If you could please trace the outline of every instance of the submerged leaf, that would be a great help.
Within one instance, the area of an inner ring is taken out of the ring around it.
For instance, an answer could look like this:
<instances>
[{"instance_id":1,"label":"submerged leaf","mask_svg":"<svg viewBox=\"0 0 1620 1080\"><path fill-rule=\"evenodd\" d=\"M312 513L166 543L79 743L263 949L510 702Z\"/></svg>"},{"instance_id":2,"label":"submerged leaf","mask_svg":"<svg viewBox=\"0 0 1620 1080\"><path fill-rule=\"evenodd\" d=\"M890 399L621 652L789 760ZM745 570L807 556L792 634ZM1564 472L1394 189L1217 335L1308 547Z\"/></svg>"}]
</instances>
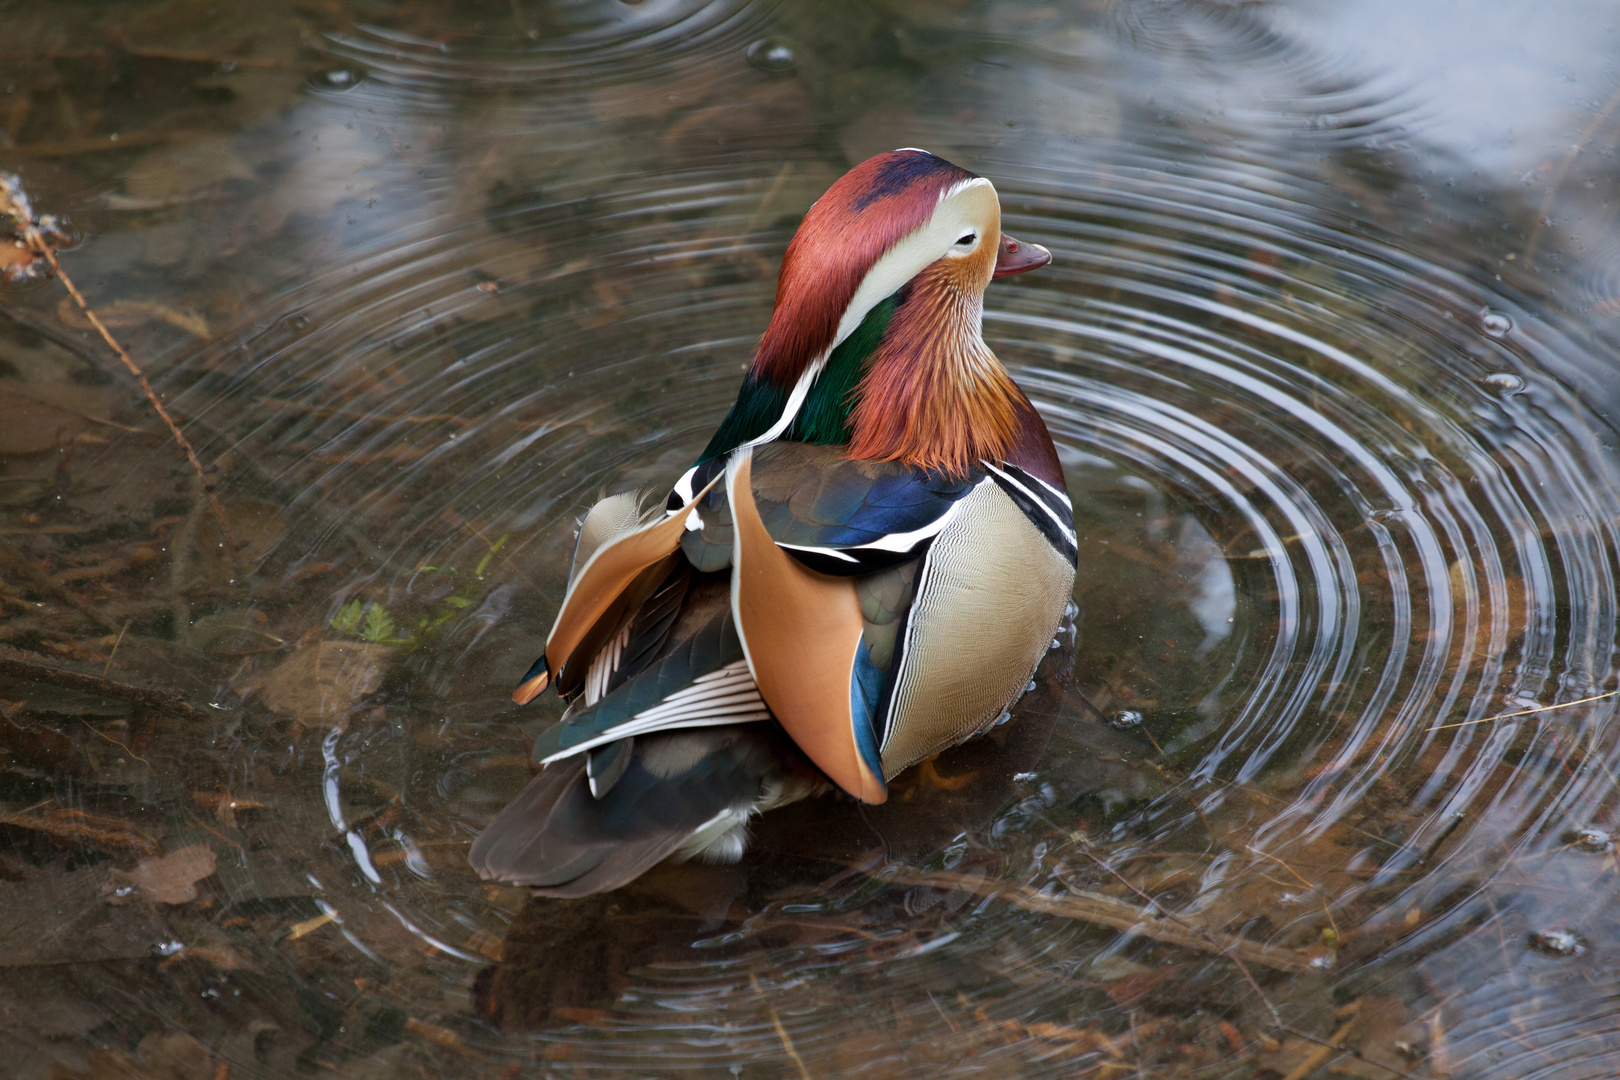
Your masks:
<instances>
[{"instance_id":1,"label":"submerged leaf","mask_svg":"<svg viewBox=\"0 0 1620 1080\"><path fill-rule=\"evenodd\" d=\"M326 641L304 649L286 660L271 672L264 685L263 700L273 710L291 716L301 723L341 722L355 706L380 685L390 649L382 644Z\"/></svg>"},{"instance_id":2,"label":"submerged leaf","mask_svg":"<svg viewBox=\"0 0 1620 1080\"><path fill-rule=\"evenodd\" d=\"M114 871L114 879L134 886L144 898L152 902L175 905L189 902L197 898L196 883L214 874L217 867L217 856L213 850L203 845L192 845L166 855L143 858L131 872Z\"/></svg>"}]
</instances>

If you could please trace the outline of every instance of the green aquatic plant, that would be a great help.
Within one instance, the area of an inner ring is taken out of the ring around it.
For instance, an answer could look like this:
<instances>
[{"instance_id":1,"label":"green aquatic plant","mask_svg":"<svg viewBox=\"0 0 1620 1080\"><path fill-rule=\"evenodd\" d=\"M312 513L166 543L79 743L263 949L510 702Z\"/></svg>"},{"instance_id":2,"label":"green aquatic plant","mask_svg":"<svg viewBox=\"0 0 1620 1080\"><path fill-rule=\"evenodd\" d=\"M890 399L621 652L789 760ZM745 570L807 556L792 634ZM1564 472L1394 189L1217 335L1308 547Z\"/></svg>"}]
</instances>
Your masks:
<instances>
[{"instance_id":1,"label":"green aquatic plant","mask_svg":"<svg viewBox=\"0 0 1620 1080\"><path fill-rule=\"evenodd\" d=\"M357 638L371 643L395 645L412 643L413 639L411 635L398 636L398 623L383 605L375 602L363 601L357 598L348 601L330 621L329 627L341 636Z\"/></svg>"},{"instance_id":2,"label":"green aquatic plant","mask_svg":"<svg viewBox=\"0 0 1620 1080\"><path fill-rule=\"evenodd\" d=\"M482 601L489 567L509 538L509 534L504 534L495 541L470 574L464 574L454 566L426 565L417 570L419 574L451 579L449 591L423 604L424 610L412 621L407 613L392 611L381 602L356 598L349 599L329 621L328 626L335 635L377 644L419 647L426 645L440 630L460 613ZM403 630L402 622L410 625L410 631Z\"/></svg>"}]
</instances>

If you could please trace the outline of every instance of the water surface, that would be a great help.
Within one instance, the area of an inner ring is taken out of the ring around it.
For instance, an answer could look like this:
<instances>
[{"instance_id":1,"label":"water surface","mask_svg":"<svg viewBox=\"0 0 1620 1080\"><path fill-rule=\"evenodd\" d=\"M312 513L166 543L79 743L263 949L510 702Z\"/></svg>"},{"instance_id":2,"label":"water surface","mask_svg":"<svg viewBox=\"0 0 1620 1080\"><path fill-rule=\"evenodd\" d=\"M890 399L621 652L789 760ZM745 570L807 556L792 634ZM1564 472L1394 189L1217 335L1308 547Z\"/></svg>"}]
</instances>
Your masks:
<instances>
[{"instance_id":1,"label":"water surface","mask_svg":"<svg viewBox=\"0 0 1620 1080\"><path fill-rule=\"evenodd\" d=\"M26 661L175 695L166 706L0 671L0 1024L18 1076L810 1076L1607 1077L1620 1070L1614 837L1620 821L1614 529L1620 517L1620 236L1614 226L1620 21L1605 4L1375 3L786 4L671 0L262 3L245 12L177 0L162 4L10 4L0 115L0 162L80 238L61 263L183 422L227 518L222 530L184 457L57 281L0 291L0 636ZM805 207L851 163L906 144L926 147L995 180L1011 233L1053 249L1053 267L990 289L985 336L1046 416L1065 464L1082 541L1074 620L1007 726L910 773L876 811L824 799L767 818L738 867L665 867L620 893L567 904L476 881L464 863L469 839L527 779L524 723L555 718L554 699L516 711L506 696L550 626L576 517L602 492L663 488L697 455L726 408L770 308L777 261Z\"/></svg>"}]
</instances>

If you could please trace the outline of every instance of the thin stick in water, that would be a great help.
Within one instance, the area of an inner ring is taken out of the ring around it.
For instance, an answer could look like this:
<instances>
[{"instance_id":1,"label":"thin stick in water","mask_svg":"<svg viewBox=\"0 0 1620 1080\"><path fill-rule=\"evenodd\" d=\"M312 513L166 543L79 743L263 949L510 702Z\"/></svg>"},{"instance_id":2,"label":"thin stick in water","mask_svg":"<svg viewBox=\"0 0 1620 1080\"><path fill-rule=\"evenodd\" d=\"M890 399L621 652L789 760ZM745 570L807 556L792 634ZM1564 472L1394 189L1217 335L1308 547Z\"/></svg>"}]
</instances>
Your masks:
<instances>
[{"instance_id":1,"label":"thin stick in water","mask_svg":"<svg viewBox=\"0 0 1620 1080\"><path fill-rule=\"evenodd\" d=\"M60 265L53 246L42 234L18 179L12 175L0 173L0 213L12 217L19 236L33 253L46 261L91 324L138 382L152 407L168 427L173 438L183 451L200 481L225 536L229 536L228 524L221 504L207 485L206 473L194 449L161 401L141 369L114 337Z\"/></svg>"}]
</instances>

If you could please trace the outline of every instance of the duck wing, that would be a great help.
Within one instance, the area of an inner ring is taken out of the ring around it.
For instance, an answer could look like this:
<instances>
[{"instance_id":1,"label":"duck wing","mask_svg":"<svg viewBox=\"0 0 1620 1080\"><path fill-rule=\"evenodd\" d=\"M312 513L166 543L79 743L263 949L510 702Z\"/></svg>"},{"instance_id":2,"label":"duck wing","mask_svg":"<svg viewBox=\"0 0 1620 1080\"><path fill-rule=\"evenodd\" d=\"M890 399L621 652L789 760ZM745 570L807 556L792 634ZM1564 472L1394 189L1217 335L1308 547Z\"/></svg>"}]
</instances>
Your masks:
<instances>
[{"instance_id":1,"label":"duck wing","mask_svg":"<svg viewBox=\"0 0 1620 1080\"><path fill-rule=\"evenodd\" d=\"M740 856L745 841L744 824L758 809L810 793L804 779L805 767L780 731L769 725L746 724L662 732L612 744L623 758L613 785L597 795L586 781L587 759L577 757L544 769L482 832L472 845L468 860L481 877L530 887L544 896L579 897L618 888L666 858L705 854L725 860Z\"/></svg>"},{"instance_id":2,"label":"duck wing","mask_svg":"<svg viewBox=\"0 0 1620 1080\"><path fill-rule=\"evenodd\" d=\"M585 516L577 541L568 587L541 656L534 662L512 697L521 705L540 695L553 680L564 695L579 691L596 656L613 639L627 617L634 615L665 578L672 567L688 515L678 510L649 518L634 513L635 496L620 494L601 501Z\"/></svg>"},{"instance_id":3,"label":"duck wing","mask_svg":"<svg viewBox=\"0 0 1620 1080\"><path fill-rule=\"evenodd\" d=\"M582 524L567 595L546 652L567 657L558 667L558 690L578 697L562 722L537 737L534 757L541 767L582 769L576 779L594 798L606 797L635 759L633 741L664 732L741 724L773 718L831 781L867 803L886 799L886 779L929 754L961 741L995 720L1023 688L1056 628L1072 585L1075 542L1067 497L1010 465L989 465L958 479L890 463L849 460L839 448L782 443L732 453L725 468L702 466L678 485L671 514L649 523L623 495L597 505Z\"/></svg>"},{"instance_id":4,"label":"duck wing","mask_svg":"<svg viewBox=\"0 0 1620 1080\"><path fill-rule=\"evenodd\" d=\"M699 574L684 564L676 567L631 623L606 678L606 692L597 697L589 693L572 706L561 721L536 737L533 760L542 767L628 738L660 730L720 725L767 719L770 715L750 674L731 608L729 574ZM595 773L605 774L606 755L600 755Z\"/></svg>"},{"instance_id":5,"label":"duck wing","mask_svg":"<svg viewBox=\"0 0 1620 1080\"><path fill-rule=\"evenodd\" d=\"M848 459L844 447L775 442L752 449L751 488L760 518L776 544L810 569L834 576L856 576L884 570L915 558L949 520L954 507L986 474L980 469L959 478L893 463ZM668 507L694 506L680 546L691 563L707 571L729 566L734 530L728 492L712 482L725 468L718 459L699 466L683 477L669 497Z\"/></svg>"},{"instance_id":6,"label":"duck wing","mask_svg":"<svg viewBox=\"0 0 1620 1080\"><path fill-rule=\"evenodd\" d=\"M545 896L576 897L617 888L666 858L702 857L722 861L739 857L746 842L746 822L754 814L827 787L777 725L753 722L770 718L748 669L732 616L729 573L704 574L679 561L590 664L583 688L562 721L537 734L531 758L541 769L520 794L481 832L468 857L481 877L528 886Z\"/></svg>"}]
</instances>

